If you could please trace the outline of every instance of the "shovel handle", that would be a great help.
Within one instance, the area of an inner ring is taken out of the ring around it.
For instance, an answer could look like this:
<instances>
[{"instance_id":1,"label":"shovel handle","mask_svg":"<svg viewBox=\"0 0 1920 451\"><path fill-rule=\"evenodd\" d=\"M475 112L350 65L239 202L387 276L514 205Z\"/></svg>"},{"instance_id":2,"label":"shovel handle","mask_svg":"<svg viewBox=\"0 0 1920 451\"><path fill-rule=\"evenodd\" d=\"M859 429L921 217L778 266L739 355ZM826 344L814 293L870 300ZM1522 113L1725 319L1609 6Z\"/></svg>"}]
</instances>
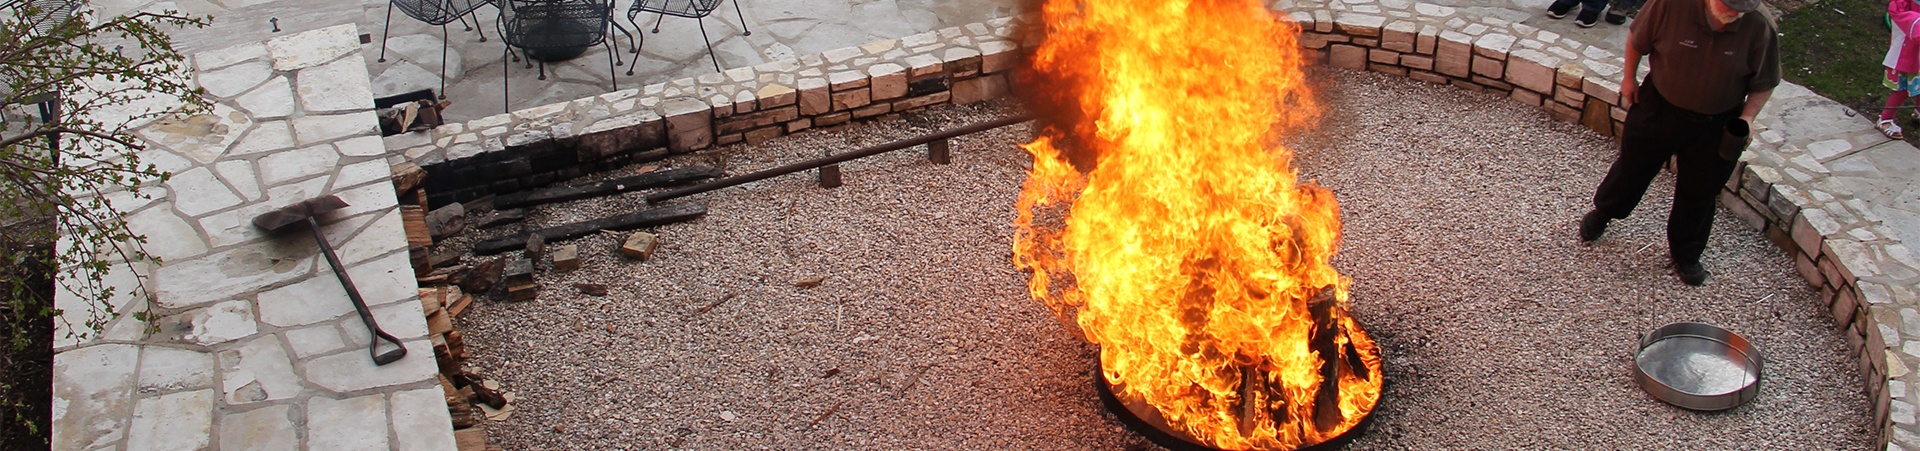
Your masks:
<instances>
[{"instance_id":1,"label":"shovel handle","mask_svg":"<svg viewBox=\"0 0 1920 451\"><path fill-rule=\"evenodd\" d=\"M399 360L405 356L408 351L398 339L391 335L381 330L376 328L373 333L378 340L374 340L370 345L368 350L376 366L382 366ZM377 352L378 345L383 340L394 345L395 349L382 353Z\"/></svg>"},{"instance_id":2,"label":"shovel handle","mask_svg":"<svg viewBox=\"0 0 1920 451\"><path fill-rule=\"evenodd\" d=\"M331 267L343 286L363 323L371 332L373 336L370 341L368 351L377 366L388 364L398 360L406 355L406 349L397 338L385 332L380 328L329 242L321 231L317 221L311 213L306 216L309 228ZM382 340L392 344L398 349L382 353L377 351Z\"/></svg>"}]
</instances>

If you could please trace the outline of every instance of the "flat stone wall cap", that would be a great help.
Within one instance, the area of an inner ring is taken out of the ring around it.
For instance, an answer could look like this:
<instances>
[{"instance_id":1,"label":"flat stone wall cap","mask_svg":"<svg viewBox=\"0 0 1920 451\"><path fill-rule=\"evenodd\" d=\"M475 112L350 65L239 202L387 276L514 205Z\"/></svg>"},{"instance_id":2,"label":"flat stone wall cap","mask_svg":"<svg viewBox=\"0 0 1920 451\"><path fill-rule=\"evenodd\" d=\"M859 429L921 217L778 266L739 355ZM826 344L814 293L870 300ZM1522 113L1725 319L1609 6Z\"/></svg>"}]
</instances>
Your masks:
<instances>
[{"instance_id":1,"label":"flat stone wall cap","mask_svg":"<svg viewBox=\"0 0 1920 451\"><path fill-rule=\"evenodd\" d=\"M224 49L197 53L193 55L195 66L198 70L205 71L224 67L246 61L270 58L269 54L264 43L256 42L229 47Z\"/></svg>"},{"instance_id":2,"label":"flat stone wall cap","mask_svg":"<svg viewBox=\"0 0 1920 451\"><path fill-rule=\"evenodd\" d=\"M1511 51L1512 45L1517 41L1514 37L1510 35L1499 33L1491 33L1482 36L1474 42L1477 49L1481 49L1476 53L1491 57L1504 57Z\"/></svg>"},{"instance_id":3,"label":"flat stone wall cap","mask_svg":"<svg viewBox=\"0 0 1920 451\"><path fill-rule=\"evenodd\" d=\"M250 90L274 75L271 63L264 61L251 61L224 68L199 72L195 74L197 84L208 94L219 97L232 97Z\"/></svg>"},{"instance_id":4,"label":"flat stone wall cap","mask_svg":"<svg viewBox=\"0 0 1920 451\"><path fill-rule=\"evenodd\" d=\"M274 61L274 70L295 70L322 64L328 62L359 49L356 25L349 23L271 39L266 42L266 46Z\"/></svg>"},{"instance_id":5,"label":"flat stone wall cap","mask_svg":"<svg viewBox=\"0 0 1920 451\"><path fill-rule=\"evenodd\" d=\"M667 118L675 118L686 115L704 113L708 112L711 108L708 103L698 100L684 97L682 98L676 98L663 101L657 109L660 115Z\"/></svg>"},{"instance_id":6,"label":"flat stone wall cap","mask_svg":"<svg viewBox=\"0 0 1920 451\"><path fill-rule=\"evenodd\" d=\"M405 344L409 354L398 361L382 366L375 365L363 347L355 346L339 353L314 359L307 363L306 380L321 387L339 392L346 392L413 383L432 379L437 368L432 347L426 340L416 340ZM355 321L355 333L366 333L364 328Z\"/></svg>"},{"instance_id":7,"label":"flat stone wall cap","mask_svg":"<svg viewBox=\"0 0 1920 451\"><path fill-rule=\"evenodd\" d=\"M334 62L298 71L296 92L306 112L356 111L373 107L373 94L365 63L358 59L341 59Z\"/></svg>"}]
</instances>

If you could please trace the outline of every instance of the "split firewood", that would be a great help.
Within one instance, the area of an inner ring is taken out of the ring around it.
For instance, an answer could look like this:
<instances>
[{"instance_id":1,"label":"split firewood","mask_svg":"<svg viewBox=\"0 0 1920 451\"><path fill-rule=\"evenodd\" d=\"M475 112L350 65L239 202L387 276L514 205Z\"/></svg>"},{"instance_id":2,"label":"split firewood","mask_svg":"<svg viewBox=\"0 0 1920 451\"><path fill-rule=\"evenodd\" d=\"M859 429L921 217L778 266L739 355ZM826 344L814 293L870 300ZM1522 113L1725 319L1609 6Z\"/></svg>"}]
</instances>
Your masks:
<instances>
[{"instance_id":1,"label":"split firewood","mask_svg":"<svg viewBox=\"0 0 1920 451\"><path fill-rule=\"evenodd\" d=\"M418 286L432 286L445 284L449 282L448 273L436 271L435 272L420 276L416 280Z\"/></svg>"},{"instance_id":2,"label":"split firewood","mask_svg":"<svg viewBox=\"0 0 1920 451\"><path fill-rule=\"evenodd\" d=\"M580 268L581 264L579 253L578 245L574 244L568 244L566 245L558 246L551 252L552 262L552 272L561 273L571 272Z\"/></svg>"},{"instance_id":3,"label":"split firewood","mask_svg":"<svg viewBox=\"0 0 1920 451\"><path fill-rule=\"evenodd\" d=\"M442 291L437 288L422 288L417 290L418 296L423 309L423 315L430 316L443 310L445 305L442 296Z\"/></svg>"},{"instance_id":4,"label":"split firewood","mask_svg":"<svg viewBox=\"0 0 1920 451\"><path fill-rule=\"evenodd\" d=\"M453 325L450 316L442 309L436 309L433 313L426 316L427 323L430 335L443 335L453 330Z\"/></svg>"},{"instance_id":5,"label":"split firewood","mask_svg":"<svg viewBox=\"0 0 1920 451\"><path fill-rule=\"evenodd\" d=\"M401 205L399 209L401 214L403 227L409 246L419 247L430 246L433 242L426 220L426 210L423 206Z\"/></svg>"},{"instance_id":6,"label":"split firewood","mask_svg":"<svg viewBox=\"0 0 1920 451\"><path fill-rule=\"evenodd\" d=\"M456 441L456 449L459 451L486 451L489 447L485 440L487 436L483 426L477 425L473 427L457 430L453 433Z\"/></svg>"},{"instance_id":7,"label":"split firewood","mask_svg":"<svg viewBox=\"0 0 1920 451\"><path fill-rule=\"evenodd\" d=\"M440 361L449 361L453 360L449 347L443 335L434 334L436 335L429 335L430 342L435 354L436 359Z\"/></svg>"},{"instance_id":8,"label":"split firewood","mask_svg":"<svg viewBox=\"0 0 1920 451\"><path fill-rule=\"evenodd\" d=\"M424 169L412 162L403 162L390 166L392 176L392 183L397 193L408 193L421 185L428 174Z\"/></svg>"},{"instance_id":9,"label":"split firewood","mask_svg":"<svg viewBox=\"0 0 1920 451\"><path fill-rule=\"evenodd\" d=\"M444 336L447 343L450 355L455 359L462 360L466 359L467 355L463 337L458 331L450 331Z\"/></svg>"},{"instance_id":10,"label":"split firewood","mask_svg":"<svg viewBox=\"0 0 1920 451\"><path fill-rule=\"evenodd\" d=\"M465 378L468 382L467 388L473 389L474 400L486 405L495 409L503 409L507 404L507 399L497 389L487 386L486 381L471 372L467 372L462 374L461 378Z\"/></svg>"},{"instance_id":11,"label":"split firewood","mask_svg":"<svg viewBox=\"0 0 1920 451\"><path fill-rule=\"evenodd\" d=\"M456 404L450 405L449 410L452 426L456 431L471 428L479 423L471 404L466 402L462 402Z\"/></svg>"},{"instance_id":12,"label":"split firewood","mask_svg":"<svg viewBox=\"0 0 1920 451\"><path fill-rule=\"evenodd\" d=\"M472 296L460 292L446 308L447 312L452 315L457 317L467 309L472 304Z\"/></svg>"},{"instance_id":13,"label":"split firewood","mask_svg":"<svg viewBox=\"0 0 1920 451\"><path fill-rule=\"evenodd\" d=\"M464 256L465 253L457 249L448 248L438 252L430 253L428 259L428 266L431 268L439 268L448 267L459 263Z\"/></svg>"},{"instance_id":14,"label":"split firewood","mask_svg":"<svg viewBox=\"0 0 1920 451\"><path fill-rule=\"evenodd\" d=\"M619 250L625 256L643 261L648 261L658 248L659 240L656 235L644 232L634 232L624 241Z\"/></svg>"},{"instance_id":15,"label":"split firewood","mask_svg":"<svg viewBox=\"0 0 1920 451\"><path fill-rule=\"evenodd\" d=\"M510 301L529 301L537 298L538 294L538 284L524 284L522 285L513 285L508 287L507 292L507 299Z\"/></svg>"}]
</instances>

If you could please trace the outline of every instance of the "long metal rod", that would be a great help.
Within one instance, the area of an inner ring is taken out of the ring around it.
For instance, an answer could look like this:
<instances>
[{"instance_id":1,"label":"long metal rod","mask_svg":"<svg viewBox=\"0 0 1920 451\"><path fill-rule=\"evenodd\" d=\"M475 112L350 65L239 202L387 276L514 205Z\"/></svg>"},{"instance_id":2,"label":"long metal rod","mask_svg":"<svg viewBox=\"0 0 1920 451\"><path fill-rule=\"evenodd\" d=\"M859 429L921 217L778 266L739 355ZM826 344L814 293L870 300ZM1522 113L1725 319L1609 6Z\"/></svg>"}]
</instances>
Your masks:
<instances>
[{"instance_id":1,"label":"long metal rod","mask_svg":"<svg viewBox=\"0 0 1920 451\"><path fill-rule=\"evenodd\" d=\"M649 195L646 201L653 203L733 186L778 176L835 164L914 146L1012 125L1033 120L1032 116L1020 115L971 125L857 150L852 152L799 162L746 174L724 178L696 185Z\"/></svg>"}]
</instances>

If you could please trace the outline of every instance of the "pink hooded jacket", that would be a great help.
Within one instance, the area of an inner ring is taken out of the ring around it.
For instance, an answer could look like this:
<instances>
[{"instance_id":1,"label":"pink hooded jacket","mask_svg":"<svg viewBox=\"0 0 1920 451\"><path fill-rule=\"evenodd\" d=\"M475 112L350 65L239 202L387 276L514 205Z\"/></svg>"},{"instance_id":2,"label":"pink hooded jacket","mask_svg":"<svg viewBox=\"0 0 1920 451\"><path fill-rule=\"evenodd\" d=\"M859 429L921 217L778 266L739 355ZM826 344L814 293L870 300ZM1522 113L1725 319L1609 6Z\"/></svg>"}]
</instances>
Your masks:
<instances>
[{"instance_id":1,"label":"pink hooded jacket","mask_svg":"<svg viewBox=\"0 0 1920 451\"><path fill-rule=\"evenodd\" d=\"M1891 0L1887 8L1892 34L1889 50L1883 61L1883 65L1897 72L1908 74L1920 73L1920 0Z\"/></svg>"}]
</instances>

